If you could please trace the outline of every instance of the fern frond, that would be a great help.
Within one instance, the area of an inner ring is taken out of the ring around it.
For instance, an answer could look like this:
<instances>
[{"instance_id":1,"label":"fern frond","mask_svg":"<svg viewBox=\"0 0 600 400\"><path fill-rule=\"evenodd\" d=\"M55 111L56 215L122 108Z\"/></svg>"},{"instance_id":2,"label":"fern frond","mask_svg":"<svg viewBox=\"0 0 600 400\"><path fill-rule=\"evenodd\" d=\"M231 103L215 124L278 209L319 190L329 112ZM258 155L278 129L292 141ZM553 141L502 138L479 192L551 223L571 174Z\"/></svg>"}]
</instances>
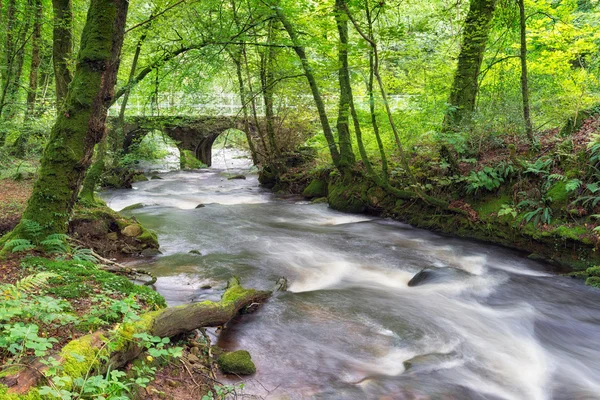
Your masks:
<instances>
[{"instance_id":1,"label":"fern frond","mask_svg":"<svg viewBox=\"0 0 600 400\"><path fill-rule=\"evenodd\" d=\"M14 284L5 284L0 287L0 291L3 296L14 299L20 297L22 294L29 293L36 289L40 289L46 286L51 278L58 277L59 275L49 272L42 272L40 273L34 274L23 278Z\"/></svg>"},{"instance_id":2,"label":"fern frond","mask_svg":"<svg viewBox=\"0 0 600 400\"><path fill-rule=\"evenodd\" d=\"M5 245L5 249L10 250L14 253L22 251L26 251L31 250L35 248L35 245L32 244L30 240L24 239L15 239L8 241Z\"/></svg>"}]
</instances>

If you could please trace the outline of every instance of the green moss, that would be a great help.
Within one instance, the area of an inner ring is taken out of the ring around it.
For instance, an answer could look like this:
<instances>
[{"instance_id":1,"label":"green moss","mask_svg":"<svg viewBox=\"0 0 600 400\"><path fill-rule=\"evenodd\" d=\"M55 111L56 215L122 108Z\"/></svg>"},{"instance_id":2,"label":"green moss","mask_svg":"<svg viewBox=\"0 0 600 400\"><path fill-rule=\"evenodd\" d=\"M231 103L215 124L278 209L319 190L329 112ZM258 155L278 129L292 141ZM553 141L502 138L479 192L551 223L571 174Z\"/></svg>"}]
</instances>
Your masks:
<instances>
[{"instance_id":1,"label":"green moss","mask_svg":"<svg viewBox=\"0 0 600 400\"><path fill-rule=\"evenodd\" d=\"M318 198L327 196L327 182L323 180L319 179L315 179L305 188L303 192L303 196L307 198Z\"/></svg>"},{"instance_id":2,"label":"green moss","mask_svg":"<svg viewBox=\"0 0 600 400\"><path fill-rule=\"evenodd\" d=\"M62 372L73 379L84 377L89 371L94 369L99 365L99 361L102 355L108 354L106 350L101 351L105 354L99 354L99 346L95 343L99 340L103 340L97 335L87 335L78 339L71 341L64 346L59 355L63 359L62 368Z\"/></svg>"},{"instance_id":3,"label":"green moss","mask_svg":"<svg viewBox=\"0 0 600 400\"><path fill-rule=\"evenodd\" d=\"M47 271L57 273L60 277L54 278L49 282L53 285L48 289L48 292L64 298L76 298L89 293L91 284L98 284L103 291L116 291L121 293L126 296L130 295L134 295L151 308L156 307L166 307L165 299L157 292L146 286L142 286L134 284L125 277L116 275L109 272L96 269L94 265L90 263L79 261L59 261L38 257L31 257L25 259L22 264L25 267L34 269L40 271Z\"/></svg>"},{"instance_id":4,"label":"green moss","mask_svg":"<svg viewBox=\"0 0 600 400\"><path fill-rule=\"evenodd\" d=\"M20 395L14 394L9 393L9 388L1 384L0 385L0 399L5 400L44 400L44 398L39 394L38 390L34 388L30 390L25 394Z\"/></svg>"},{"instance_id":5,"label":"green moss","mask_svg":"<svg viewBox=\"0 0 600 400\"><path fill-rule=\"evenodd\" d=\"M135 174L132 179L132 181L133 183L146 181L150 180L143 174Z\"/></svg>"},{"instance_id":6,"label":"green moss","mask_svg":"<svg viewBox=\"0 0 600 400\"><path fill-rule=\"evenodd\" d=\"M222 371L227 374L246 375L252 374L256 372L256 367L252 361L250 353L244 350L239 350L232 352L226 353L220 356L217 362Z\"/></svg>"},{"instance_id":7,"label":"green moss","mask_svg":"<svg viewBox=\"0 0 600 400\"><path fill-rule=\"evenodd\" d=\"M585 285L591 286L596 288L600 288L600 277L596 276L592 276L592 277L587 278L585 283L587 284Z\"/></svg>"},{"instance_id":8,"label":"green moss","mask_svg":"<svg viewBox=\"0 0 600 400\"><path fill-rule=\"evenodd\" d=\"M142 203L135 203L120 210L120 212L136 210L136 209L140 209L144 207L144 204Z\"/></svg>"},{"instance_id":9,"label":"green moss","mask_svg":"<svg viewBox=\"0 0 600 400\"><path fill-rule=\"evenodd\" d=\"M190 150L184 150L180 152L180 165L181 169L197 169L206 168L207 166L197 159Z\"/></svg>"},{"instance_id":10,"label":"green moss","mask_svg":"<svg viewBox=\"0 0 600 400\"><path fill-rule=\"evenodd\" d=\"M142 229L142 233L138 236L137 235L137 240L138 240L146 245L146 247L158 248L159 246L158 238L157 233L149 229L147 229L140 225Z\"/></svg>"},{"instance_id":11,"label":"green moss","mask_svg":"<svg viewBox=\"0 0 600 400\"><path fill-rule=\"evenodd\" d=\"M366 211L368 204L367 195L367 191L369 187L368 182L364 177L355 181L348 177L345 178L332 180L329 184L328 189L328 200L330 207L336 210L352 213L360 213Z\"/></svg>"},{"instance_id":12,"label":"green moss","mask_svg":"<svg viewBox=\"0 0 600 400\"><path fill-rule=\"evenodd\" d=\"M590 236L589 230L584 226L579 225L575 226L560 225L555 228L549 232L551 235L559 237L563 239L568 239L588 244L594 244Z\"/></svg>"},{"instance_id":13,"label":"green moss","mask_svg":"<svg viewBox=\"0 0 600 400\"><path fill-rule=\"evenodd\" d=\"M594 266L587 269L586 272L589 276L596 277L600 277L600 266Z\"/></svg>"},{"instance_id":14,"label":"green moss","mask_svg":"<svg viewBox=\"0 0 600 400\"><path fill-rule=\"evenodd\" d=\"M512 201L509 195L505 194L500 195L502 196L494 196L485 198L484 201L474 202L472 206L479 214L480 218L485 219L491 215L500 211L503 205L509 205Z\"/></svg>"},{"instance_id":15,"label":"green moss","mask_svg":"<svg viewBox=\"0 0 600 400\"><path fill-rule=\"evenodd\" d=\"M546 195L552 199L552 208L558 209L562 209L567 206L569 198L569 194L566 189L566 182L556 182L548 191Z\"/></svg>"}]
</instances>

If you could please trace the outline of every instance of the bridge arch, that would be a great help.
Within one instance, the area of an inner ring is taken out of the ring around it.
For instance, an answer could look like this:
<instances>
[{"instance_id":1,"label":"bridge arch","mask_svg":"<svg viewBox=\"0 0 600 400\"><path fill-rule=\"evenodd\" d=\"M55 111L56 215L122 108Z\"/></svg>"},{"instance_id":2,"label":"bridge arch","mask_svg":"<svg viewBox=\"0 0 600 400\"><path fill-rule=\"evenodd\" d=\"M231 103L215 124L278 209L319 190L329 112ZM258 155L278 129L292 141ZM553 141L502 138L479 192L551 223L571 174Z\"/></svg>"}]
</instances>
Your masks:
<instances>
[{"instance_id":1,"label":"bridge arch","mask_svg":"<svg viewBox=\"0 0 600 400\"><path fill-rule=\"evenodd\" d=\"M150 132L159 131L173 139L180 151L187 150L194 154L197 159L208 166L212 165L212 147L217 138L224 132L231 129L244 130L245 124L241 118L226 116L200 116L196 117L182 116L175 117L169 116L164 117L156 116L137 116L126 118L124 126L123 152L127 153L132 145L141 139ZM109 118L109 129L115 129L117 118ZM255 127L251 124L250 129L255 131Z\"/></svg>"}]
</instances>

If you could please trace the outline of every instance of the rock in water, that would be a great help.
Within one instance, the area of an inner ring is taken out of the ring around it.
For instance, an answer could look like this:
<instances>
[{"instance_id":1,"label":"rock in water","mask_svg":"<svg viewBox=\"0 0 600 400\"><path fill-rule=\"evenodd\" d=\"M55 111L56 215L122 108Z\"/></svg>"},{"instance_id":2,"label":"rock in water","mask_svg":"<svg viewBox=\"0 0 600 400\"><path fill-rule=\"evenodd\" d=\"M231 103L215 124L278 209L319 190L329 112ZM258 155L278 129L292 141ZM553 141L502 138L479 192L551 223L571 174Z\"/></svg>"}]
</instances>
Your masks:
<instances>
[{"instance_id":1,"label":"rock in water","mask_svg":"<svg viewBox=\"0 0 600 400\"><path fill-rule=\"evenodd\" d=\"M241 180L245 180L246 178L246 176L239 174L240 175L235 175L228 178L228 180L237 180L237 179Z\"/></svg>"},{"instance_id":2,"label":"rock in water","mask_svg":"<svg viewBox=\"0 0 600 400\"><path fill-rule=\"evenodd\" d=\"M202 253L198 250L192 250L188 252L189 254L200 255L201 257Z\"/></svg>"},{"instance_id":3,"label":"rock in water","mask_svg":"<svg viewBox=\"0 0 600 400\"><path fill-rule=\"evenodd\" d=\"M129 211L139 209L144 207L144 204L142 203L135 203L120 210L119 212Z\"/></svg>"},{"instance_id":4,"label":"rock in water","mask_svg":"<svg viewBox=\"0 0 600 400\"><path fill-rule=\"evenodd\" d=\"M455 268L449 267L439 268L431 266L423 269L414 276L408 283L408 287L420 286L425 284L447 282L452 280L466 277L472 275L467 272Z\"/></svg>"},{"instance_id":5,"label":"rock in water","mask_svg":"<svg viewBox=\"0 0 600 400\"><path fill-rule=\"evenodd\" d=\"M205 207L205 205L203 204L198 204L195 208L197 209Z\"/></svg>"},{"instance_id":6,"label":"rock in water","mask_svg":"<svg viewBox=\"0 0 600 400\"><path fill-rule=\"evenodd\" d=\"M152 175L151 178L151 180L158 180L156 179L160 180L163 179L163 178L157 175Z\"/></svg>"},{"instance_id":7,"label":"rock in water","mask_svg":"<svg viewBox=\"0 0 600 400\"><path fill-rule=\"evenodd\" d=\"M239 350L232 352L226 353L220 356L217 362L222 371L227 374L248 375L252 374L256 372L255 364L252 362L250 352L243 350Z\"/></svg>"}]
</instances>

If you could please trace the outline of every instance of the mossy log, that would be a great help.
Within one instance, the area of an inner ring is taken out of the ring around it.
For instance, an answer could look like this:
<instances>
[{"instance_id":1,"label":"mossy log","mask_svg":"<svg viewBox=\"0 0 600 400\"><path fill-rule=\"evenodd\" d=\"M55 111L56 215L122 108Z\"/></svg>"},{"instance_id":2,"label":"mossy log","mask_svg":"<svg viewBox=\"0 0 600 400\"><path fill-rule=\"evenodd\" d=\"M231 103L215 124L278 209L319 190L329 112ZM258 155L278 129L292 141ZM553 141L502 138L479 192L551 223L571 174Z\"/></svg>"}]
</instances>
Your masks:
<instances>
[{"instance_id":1,"label":"mossy log","mask_svg":"<svg viewBox=\"0 0 600 400\"><path fill-rule=\"evenodd\" d=\"M93 333L69 342L59 353L52 357L60 363L62 373L73 379L84 377L90 373L102 374L111 369L120 368L140 355L143 349L139 345L134 336L141 333L147 333L153 336L172 337L204 327L223 326L240 313L252 311L271 296L271 292L243 288L236 277L229 280L227 289L219 302L207 301L162 309L145 313L136 321L123 324L113 331ZM47 368L40 360L36 360L29 367L3 377L0 383L9 387L9 393L18 394L26 393L38 384Z\"/></svg>"}]
</instances>

